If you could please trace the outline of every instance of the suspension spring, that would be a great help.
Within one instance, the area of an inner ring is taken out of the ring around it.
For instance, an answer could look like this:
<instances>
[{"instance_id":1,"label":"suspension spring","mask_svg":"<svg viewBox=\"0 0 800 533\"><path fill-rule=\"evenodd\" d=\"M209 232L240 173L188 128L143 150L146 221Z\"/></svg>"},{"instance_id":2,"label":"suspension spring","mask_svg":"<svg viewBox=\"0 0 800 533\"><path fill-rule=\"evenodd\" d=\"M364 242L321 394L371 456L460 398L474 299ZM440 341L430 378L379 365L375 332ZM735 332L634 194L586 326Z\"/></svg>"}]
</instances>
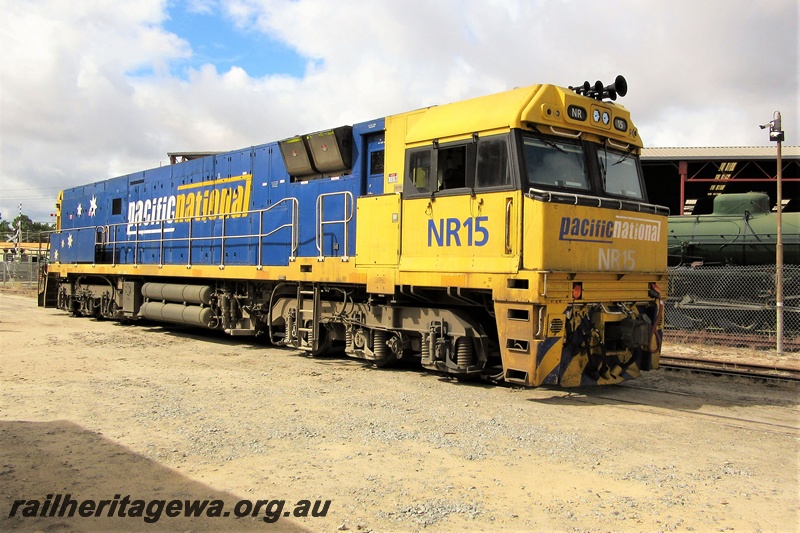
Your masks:
<instances>
[{"instance_id":1,"label":"suspension spring","mask_svg":"<svg viewBox=\"0 0 800 533\"><path fill-rule=\"evenodd\" d=\"M429 345L430 338L428 334L423 334L421 340L420 348L421 354L421 358L424 362L430 360L430 343Z\"/></svg>"},{"instance_id":2,"label":"suspension spring","mask_svg":"<svg viewBox=\"0 0 800 533\"><path fill-rule=\"evenodd\" d=\"M353 335L351 329L351 328L348 327L345 332L345 338L346 350L349 351L353 350L354 346L353 345Z\"/></svg>"},{"instance_id":3,"label":"suspension spring","mask_svg":"<svg viewBox=\"0 0 800 533\"><path fill-rule=\"evenodd\" d=\"M464 367L472 365L474 361L474 346L471 338L467 337L459 337L456 342L456 361L458 366L464 366Z\"/></svg>"},{"instance_id":4,"label":"suspension spring","mask_svg":"<svg viewBox=\"0 0 800 533\"><path fill-rule=\"evenodd\" d=\"M388 348L386 344L386 341L388 337L388 332L381 330L374 330L373 335L373 351L377 359L384 359L389 356Z\"/></svg>"}]
</instances>

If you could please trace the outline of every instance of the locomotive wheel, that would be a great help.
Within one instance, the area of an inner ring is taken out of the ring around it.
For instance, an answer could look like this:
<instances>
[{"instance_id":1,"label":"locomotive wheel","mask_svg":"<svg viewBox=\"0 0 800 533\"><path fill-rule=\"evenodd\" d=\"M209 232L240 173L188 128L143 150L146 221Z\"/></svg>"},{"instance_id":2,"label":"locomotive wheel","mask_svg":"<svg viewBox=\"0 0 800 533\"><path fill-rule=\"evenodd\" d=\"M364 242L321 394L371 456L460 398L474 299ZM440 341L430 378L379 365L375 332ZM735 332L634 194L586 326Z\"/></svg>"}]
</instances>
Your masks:
<instances>
[{"instance_id":1,"label":"locomotive wheel","mask_svg":"<svg viewBox=\"0 0 800 533\"><path fill-rule=\"evenodd\" d=\"M396 355L392 353L392 354L386 357L380 359L370 360L370 362L374 367L378 368L382 368L387 367L391 365L397 361Z\"/></svg>"},{"instance_id":2,"label":"locomotive wheel","mask_svg":"<svg viewBox=\"0 0 800 533\"><path fill-rule=\"evenodd\" d=\"M320 337L317 344L318 345L317 349L308 353L313 357L321 357L326 355L331 350L333 333L329 330L329 326L323 324L319 324L318 333Z\"/></svg>"},{"instance_id":3,"label":"locomotive wheel","mask_svg":"<svg viewBox=\"0 0 800 533\"><path fill-rule=\"evenodd\" d=\"M102 302L100 298L91 298L89 305L91 308L91 313L95 320L100 321L104 320L106 318L103 313Z\"/></svg>"}]
</instances>

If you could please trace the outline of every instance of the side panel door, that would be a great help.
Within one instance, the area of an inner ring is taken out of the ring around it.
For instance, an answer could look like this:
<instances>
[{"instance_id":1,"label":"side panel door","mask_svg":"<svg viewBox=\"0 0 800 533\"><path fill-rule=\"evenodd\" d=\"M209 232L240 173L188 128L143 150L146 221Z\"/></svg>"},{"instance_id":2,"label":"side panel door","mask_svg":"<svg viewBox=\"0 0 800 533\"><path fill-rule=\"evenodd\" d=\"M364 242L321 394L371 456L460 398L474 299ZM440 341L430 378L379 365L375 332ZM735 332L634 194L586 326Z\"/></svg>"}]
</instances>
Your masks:
<instances>
[{"instance_id":1,"label":"side panel door","mask_svg":"<svg viewBox=\"0 0 800 533\"><path fill-rule=\"evenodd\" d=\"M520 231L522 196L520 191L500 191L475 194L464 194L404 200L402 208L402 237L400 271L419 271L469 273L513 273L519 271L520 259Z\"/></svg>"},{"instance_id":2,"label":"side panel door","mask_svg":"<svg viewBox=\"0 0 800 533\"><path fill-rule=\"evenodd\" d=\"M357 201L357 223L356 238L358 254L355 259L357 267L389 266L396 267L400 256L400 230L401 196L396 194L370 195L359 197Z\"/></svg>"}]
</instances>

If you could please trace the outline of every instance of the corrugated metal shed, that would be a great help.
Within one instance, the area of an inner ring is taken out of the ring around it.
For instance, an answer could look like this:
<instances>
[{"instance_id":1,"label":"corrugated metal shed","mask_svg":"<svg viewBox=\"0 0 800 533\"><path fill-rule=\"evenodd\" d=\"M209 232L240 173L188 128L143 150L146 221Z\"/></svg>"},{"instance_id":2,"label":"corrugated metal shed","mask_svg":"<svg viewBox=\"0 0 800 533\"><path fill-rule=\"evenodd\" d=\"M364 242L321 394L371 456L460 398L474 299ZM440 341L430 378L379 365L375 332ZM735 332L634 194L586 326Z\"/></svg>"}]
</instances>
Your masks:
<instances>
[{"instance_id":1,"label":"corrugated metal shed","mask_svg":"<svg viewBox=\"0 0 800 533\"><path fill-rule=\"evenodd\" d=\"M642 150L641 160L649 201L668 207L673 214L705 214L712 211L714 198L722 194L757 191L769 194L773 210L777 205L777 144L765 146L715 147L684 147L646 148ZM790 212L800 212L800 147L781 145L782 166L782 205L784 210Z\"/></svg>"},{"instance_id":2,"label":"corrugated metal shed","mask_svg":"<svg viewBox=\"0 0 800 533\"><path fill-rule=\"evenodd\" d=\"M776 145L767 146L716 147L681 147L643 148L641 155L642 161L653 160L733 160L740 159L763 160L775 160L777 152ZM800 146L790 146L782 145L782 158L789 159L800 159Z\"/></svg>"}]
</instances>

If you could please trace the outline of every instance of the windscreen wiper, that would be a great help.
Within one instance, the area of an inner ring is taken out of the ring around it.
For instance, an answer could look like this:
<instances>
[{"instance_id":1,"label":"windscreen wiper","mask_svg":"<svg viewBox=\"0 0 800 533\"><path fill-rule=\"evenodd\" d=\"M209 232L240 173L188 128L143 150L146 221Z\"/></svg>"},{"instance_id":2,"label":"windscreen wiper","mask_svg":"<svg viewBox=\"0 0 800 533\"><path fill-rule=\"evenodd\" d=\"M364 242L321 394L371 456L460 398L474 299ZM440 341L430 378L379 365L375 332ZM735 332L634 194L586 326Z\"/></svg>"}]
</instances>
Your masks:
<instances>
[{"instance_id":1,"label":"windscreen wiper","mask_svg":"<svg viewBox=\"0 0 800 533\"><path fill-rule=\"evenodd\" d=\"M537 138L547 145L556 149L561 152L566 154L568 152L554 142L542 137L543 138Z\"/></svg>"},{"instance_id":2,"label":"windscreen wiper","mask_svg":"<svg viewBox=\"0 0 800 533\"><path fill-rule=\"evenodd\" d=\"M629 158L634 149L635 148L630 148L619 160L612 164L612 166L623 163L624 162Z\"/></svg>"}]
</instances>

